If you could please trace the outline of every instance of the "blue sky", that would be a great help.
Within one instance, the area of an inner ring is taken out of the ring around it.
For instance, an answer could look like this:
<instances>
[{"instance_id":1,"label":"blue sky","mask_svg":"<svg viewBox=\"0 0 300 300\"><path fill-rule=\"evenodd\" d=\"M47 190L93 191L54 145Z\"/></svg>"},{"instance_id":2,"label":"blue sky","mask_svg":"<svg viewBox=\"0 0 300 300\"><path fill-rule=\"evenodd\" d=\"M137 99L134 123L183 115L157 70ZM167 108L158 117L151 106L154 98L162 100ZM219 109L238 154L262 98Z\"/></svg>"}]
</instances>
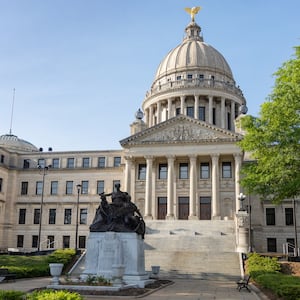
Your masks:
<instances>
[{"instance_id":1,"label":"blue sky","mask_svg":"<svg viewBox=\"0 0 300 300\"><path fill-rule=\"evenodd\" d=\"M190 22L190 16L184 11L184 7L201 6L201 10L196 17L196 22L201 26L204 40L222 53L231 67L237 84L243 91L246 98L250 114L257 115L261 105L270 93L274 82L273 73L287 60L292 58L294 51L293 47L300 44L300 0L201 0L150 0L0 0L0 135L9 133L10 126L13 90L16 89L12 129L12 133L44 149L51 147L56 151L121 149L118 141L130 135L129 124L133 122L135 112L141 107L146 91L150 88L158 65L168 52L182 42L185 26Z\"/></svg>"}]
</instances>

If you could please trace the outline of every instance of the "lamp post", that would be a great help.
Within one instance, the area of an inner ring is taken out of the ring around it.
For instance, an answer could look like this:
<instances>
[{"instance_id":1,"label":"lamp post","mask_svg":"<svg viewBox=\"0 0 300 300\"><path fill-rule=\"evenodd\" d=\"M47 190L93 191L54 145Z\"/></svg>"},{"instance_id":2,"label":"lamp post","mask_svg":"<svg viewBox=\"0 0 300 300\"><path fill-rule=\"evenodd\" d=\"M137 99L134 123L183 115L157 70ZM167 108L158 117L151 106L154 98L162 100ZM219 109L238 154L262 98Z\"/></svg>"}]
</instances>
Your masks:
<instances>
[{"instance_id":1,"label":"lamp post","mask_svg":"<svg viewBox=\"0 0 300 300\"><path fill-rule=\"evenodd\" d=\"M78 242L78 222L79 216L78 218L79 208L79 197L81 189L81 184L78 184L76 185L77 189L77 197L76 214L76 222L75 239L75 251L77 254Z\"/></svg>"},{"instance_id":2,"label":"lamp post","mask_svg":"<svg viewBox=\"0 0 300 300\"><path fill-rule=\"evenodd\" d=\"M244 211L243 205L243 201L246 199L246 195L245 195L242 193L240 193L238 197L238 198L241 202L241 206L239 210L242 211Z\"/></svg>"},{"instance_id":3,"label":"lamp post","mask_svg":"<svg viewBox=\"0 0 300 300\"><path fill-rule=\"evenodd\" d=\"M42 175L42 186L41 197L40 210L39 223L38 240L38 253L41 249L41 236L42 218L43 211L44 193L44 189L45 177L47 173L47 172L51 166L52 165L44 166L38 165L38 169L39 169Z\"/></svg>"}]
</instances>

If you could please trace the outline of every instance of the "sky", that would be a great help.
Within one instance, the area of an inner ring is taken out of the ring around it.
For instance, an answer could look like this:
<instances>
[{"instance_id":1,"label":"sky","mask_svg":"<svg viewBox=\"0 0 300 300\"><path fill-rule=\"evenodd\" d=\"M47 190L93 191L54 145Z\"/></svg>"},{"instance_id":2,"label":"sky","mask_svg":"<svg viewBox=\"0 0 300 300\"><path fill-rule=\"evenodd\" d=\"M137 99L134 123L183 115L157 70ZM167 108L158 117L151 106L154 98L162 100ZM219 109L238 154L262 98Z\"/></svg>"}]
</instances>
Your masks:
<instances>
[{"instance_id":1,"label":"sky","mask_svg":"<svg viewBox=\"0 0 300 300\"><path fill-rule=\"evenodd\" d=\"M196 21L202 30L204 41L215 48L225 57L231 68L237 85L241 88L247 101L248 114L257 116L260 110L260 106L271 92L275 79L273 75L283 63L293 57L294 47L300 44L300 0L152 0L0 0L0 135L11 133L44 149L52 147L54 151L106 150L122 149L118 141L130 136L130 125L135 119L135 112L141 107L146 93L150 88L159 64L169 51L181 43L184 36L184 29L190 21L190 16L184 11L185 7L201 6L201 10L196 17Z\"/></svg>"}]
</instances>

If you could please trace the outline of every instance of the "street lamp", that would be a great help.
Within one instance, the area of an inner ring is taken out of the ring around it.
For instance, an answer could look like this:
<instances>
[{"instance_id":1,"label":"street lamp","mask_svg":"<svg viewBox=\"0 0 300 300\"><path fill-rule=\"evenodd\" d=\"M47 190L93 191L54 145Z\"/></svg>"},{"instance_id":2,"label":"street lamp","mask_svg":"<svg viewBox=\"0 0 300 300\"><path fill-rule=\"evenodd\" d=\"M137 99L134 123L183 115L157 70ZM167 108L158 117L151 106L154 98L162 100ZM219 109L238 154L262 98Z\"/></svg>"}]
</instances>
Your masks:
<instances>
[{"instance_id":1,"label":"street lamp","mask_svg":"<svg viewBox=\"0 0 300 300\"><path fill-rule=\"evenodd\" d=\"M244 211L243 205L243 201L246 199L246 195L245 195L242 193L240 193L238 197L238 200L242 201L241 202L241 206L239 210L240 211Z\"/></svg>"},{"instance_id":2,"label":"street lamp","mask_svg":"<svg viewBox=\"0 0 300 300\"><path fill-rule=\"evenodd\" d=\"M78 243L78 220L79 216L78 218L79 208L79 197L81 189L81 184L78 184L76 185L77 189L77 197L76 214L76 223L75 240L75 253L77 253Z\"/></svg>"},{"instance_id":3,"label":"street lamp","mask_svg":"<svg viewBox=\"0 0 300 300\"><path fill-rule=\"evenodd\" d=\"M47 172L51 166L51 165L46 166L38 165L38 169L39 169L42 175L42 186L41 197L40 210L39 223L38 240L38 252L40 251L41 247L41 236L42 218L43 210L44 192L44 187L45 177L47 174Z\"/></svg>"}]
</instances>

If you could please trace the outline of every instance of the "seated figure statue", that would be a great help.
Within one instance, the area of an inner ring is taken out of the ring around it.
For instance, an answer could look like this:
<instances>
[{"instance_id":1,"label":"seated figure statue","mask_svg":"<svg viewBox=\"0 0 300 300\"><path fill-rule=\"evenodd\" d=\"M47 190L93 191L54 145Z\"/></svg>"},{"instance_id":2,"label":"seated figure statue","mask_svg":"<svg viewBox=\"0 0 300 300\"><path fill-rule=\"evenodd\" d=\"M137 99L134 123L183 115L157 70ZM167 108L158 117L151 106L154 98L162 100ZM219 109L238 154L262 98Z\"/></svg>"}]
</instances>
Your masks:
<instances>
[{"instance_id":1,"label":"seated figure statue","mask_svg":"<svg viewBox=\"0 0 300 300\"><path fill-rule=\"evenodd\" d=\"M132 202L129 193L120 191L120 184L116 184L114 192L108 194L100 193L101 202L96 212L93 222L90 226L90 232L104 232L108 231L123 232L135 232L141 235L144 239L145 229L145 224L143 219L136 205ZM108 203L106 197L111 196L112 202Z\"/></svg>"}]
</instances>

